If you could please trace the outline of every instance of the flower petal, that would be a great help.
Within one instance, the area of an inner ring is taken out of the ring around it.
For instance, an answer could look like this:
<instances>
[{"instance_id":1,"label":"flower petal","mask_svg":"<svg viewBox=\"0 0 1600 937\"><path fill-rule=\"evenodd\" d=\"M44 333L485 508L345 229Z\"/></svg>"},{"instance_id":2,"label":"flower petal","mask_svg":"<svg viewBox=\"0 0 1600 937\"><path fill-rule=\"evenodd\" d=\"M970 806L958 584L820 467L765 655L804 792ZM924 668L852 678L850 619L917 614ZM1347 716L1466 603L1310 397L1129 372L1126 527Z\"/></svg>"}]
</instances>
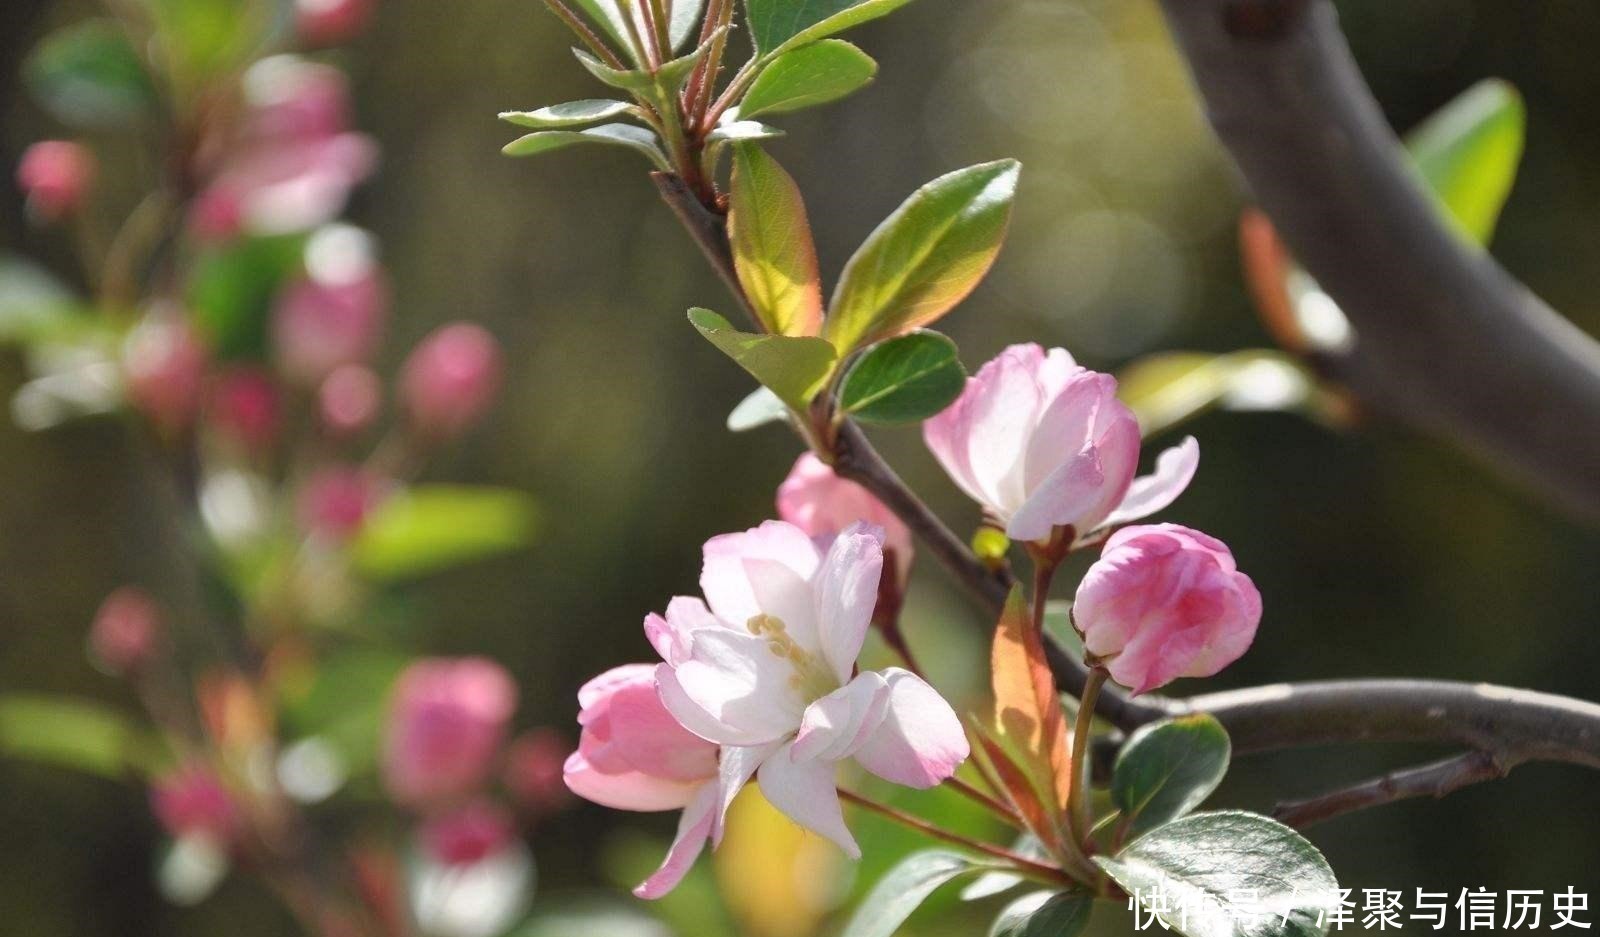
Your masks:
<instances>
[{"instance_id":1,"label":"flower petal","mask_svg":"<svg viewBox=\"0 0 1600 937\"><path fill-rule=\"evenodd\" d=\"M704 545L701 587L711 610L722 620L735 626L742 626L750 618L763 612L751 587L744 561L748 559L774 560L788 567L803 579L809 580L820 562L820 554L810 537L798 527L781 521L767 521L758 527L742 532L714 537Z\"/></svg>"},{"instance_id":2,"label":"flower petal","mask_svg":"<svg viewBox=\"0 0 1600 937\"><path fill-rule=\"evenodd\" d=\"M832 668L840 684L849 680L869 628L877 599L883 564L882 529L858 522L845 530L833 543L815 580L814 587L818 643L822 654Z\"/></svg>"},{"instance_id":3,"label":"flower petal","mask_svg":"<svg viewBox=\"0 0 1600 937\"><path fill-rule=\"evenodd\" d=\"M970 753L969 745L960 721L953 709L930 685L912 673L895 667L883 672L887 682L885 714L879 726L854 753L857 762L873 774L893 782L920 789L933 787L953 775Z\"/></svg>"},{"instance_id":4,"label":"flower petal","mask_svg":"<svg viewBox=\"0 0 1600 937\"><path fill-rule=\"evenodd\" d=\"M1028 498L1007 524L1006 535L1014 541L1037 541L1049 538L1054 527L1072 523L1103 488L1106 478L1099 451L1094 446L1087 446L1053 472Z\"/></svg>"},{"instance_id":5,"label":"flower petal","mask_svg":"<svg viewBox=\"0 0 1600 937\"><path fill-rule=\"evenodd\" d=\"M1045 407L1027 444L1024 471L1025 490L1033 492L1058 468L1083 450L1095 438L1092 430L1096 412L1103 400L1115 398L1115 380L1110 375L1084 370L1063 385L1059 393Z\"/></svg>"},{"instance_id":6,"label":"flower petal","mask_svg":"<svg viewBox=\"0 0 1600 937\"><path fill-rule=\"evenodd\" d=\"M733 746L724 746L721 752L719 784L720 788L718 809L712 835L714 845L720 845L727 811L735 798L757 769L783 745L781 740L764 745L743 747Z\"/></svg>"},{"instance_id":7,"label":"flower petal","mask_svg":"<svg viewBox=\"0 0 1600 937\"><path fill-rule=\"evenodd\" d=\"M790 637L801 647L810 652L819 651L816 610L811 583L785 564L772 560L754 558L742 560L746 578L760 614L769 615L781 621Z\"/></svg>"},{"instance_id":8,"label":"flower petal","mask_svg":"<svg viewBox=\"0 0 1600 937\"><path fill-rule=\"evenodd\" d=\"M1177 445L1162 452L1158 458L1152 474L1135 479L1130 486L1126 495L1114 511L1107 517L1102 526L1120 525L1148 516L1170 505L1190 484L1197 469L1199 456L1198 442L1192 437L1187 437Z\"/></svg>"},{"instance_id":9,"label":"flower petal","mask_svg":"<svg viewBox=\"0 0 1600 937\"><path fill-rule=\"evenodd\" d=\"M652 777L633 771L611 774L601 772L580 752L574 752L566 761L563 774L566 785L575 794L587 800L615 809L645 812L661 811L681 808L690 802L704 782L688 783Z\"/></svg>"},{"instance_id":10,"label":"flower petal","mask_svg":"<svg viewBox=\"0 0 1600 937\"><path fill-rule=\"evenodd\" d=\"M647 684L631 684L615 693L610 702L609 725L611 736L610 749L625 758L631 768L654 776L685 782L703 782L717 773L717 751L715 746L687 731L663 705L654 680Z\"/></svg>"},{"instance_id":11,"label":"flower petal","mask_svg":"<svg viewBox=\"0 0 1600 937\"><path fill-rule=\"evenodd\" d=\"M705 630L695 633L690 658L672 669L670 682L657 673L664 703L685 727L707 739L724 745L750 745L766 743L798 729L804 705L791 681L795 671L790 661L775 655L764 638L728 630ZM681 713L679 692L694 706ZM700 713L710 716L709 722L700 718Z\"/></svg>"},{"instance_id":12,"label":"flower petal","mask_svg":"<svg viewBox=\"0 0 1600 937\"><path fill-rule=\"evenodd\" d=\"M882 676L874 672L864 672L845 686L811 704L806 711L792 749L793 758L801 761L816 759L836 761L851 755L883 720L887 701L887 684Z\"/></svg>"},{"instance_id":13,"label":"flower petal","mask_svg":"<svg viewBox=\"0 0 1600 937\"><path fill-rule=\"evenodd\" d=\"M792 743L782 747L761 765L758 776L761 791L771 804L795 822L833 841L851 858L860 859L861 851L844 822L836 787L836 763L819 759L797 761L793 756Z\"/></svg>"},{"instance_id":14,"label":"flower petal","mask_svg":"<svg viewBox=\"0 0 1600 937\"><path fill-rule=\"evenodd\" d=\"M672 599L668 604L665 616L652 613L645 618L644 629L648 640L666 662L674 665L688 657L692 632L705 628L729 627L710 612L703 601L698 598L679 596Z\"/></svg>"},{"instance_id":15,"label":"flower petal","mask_svg":"<svg viewBox=\"0 0 1600 937\"><path fill-rule=\"evenodd\" d=\"M966 442L973 477L984 494L985 505L1006 517L1024 501L1023 472L1026 447L1044 401L1033 373L1043 359L1043 351L1038 345L1018 345L1009 347L980 371L976 378L982 385L982 392L973 400L969 435Z\"/></svg>"},{"instance_id":16,"label":"flower petal","mask_svg":"<svg viewBox=\"0 0 1600 937\"><path fill-rule=\"evenodd\" d=\"M634 890L635 896L642 899L655 900L665 895L679 884L703 849L713 825L718 792L717 783L707 783L700 788L681 816L676 837L662 865L657 872Z\"/></svg>"}]
</instances>

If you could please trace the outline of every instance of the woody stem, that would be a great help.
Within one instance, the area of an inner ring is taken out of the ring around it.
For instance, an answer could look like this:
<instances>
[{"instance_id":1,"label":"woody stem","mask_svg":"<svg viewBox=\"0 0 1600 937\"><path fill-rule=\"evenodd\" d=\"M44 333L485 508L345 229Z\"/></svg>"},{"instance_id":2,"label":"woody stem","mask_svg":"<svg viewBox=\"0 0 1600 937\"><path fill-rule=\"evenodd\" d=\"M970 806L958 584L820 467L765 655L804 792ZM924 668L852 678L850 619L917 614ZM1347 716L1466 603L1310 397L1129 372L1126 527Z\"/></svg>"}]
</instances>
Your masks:
<instances>
[{"instance_id":1,"label":"woody stem","mask_svg":"<svg viewBox=\"0 0 1600 937\"><path fill-rule=\"evenodd\" d=\"M910 814L862 796L840 787L838 793L841 799L935 839L1006 862L1023 875L1051 885L1076 884L1075 880L1061 869L1038 862L1001 847L971 839L944 829Z\"/></svg>"}]
</instances>

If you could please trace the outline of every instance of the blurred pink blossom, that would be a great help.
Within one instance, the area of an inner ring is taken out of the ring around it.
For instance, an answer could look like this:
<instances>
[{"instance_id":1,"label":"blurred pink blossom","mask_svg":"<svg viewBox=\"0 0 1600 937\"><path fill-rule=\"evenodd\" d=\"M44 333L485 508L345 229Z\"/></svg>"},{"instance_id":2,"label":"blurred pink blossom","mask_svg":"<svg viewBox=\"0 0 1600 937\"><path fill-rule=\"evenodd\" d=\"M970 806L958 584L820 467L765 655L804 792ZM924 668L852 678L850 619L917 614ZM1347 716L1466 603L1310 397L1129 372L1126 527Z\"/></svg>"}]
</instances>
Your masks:
<instances>
[{"instance_id":1,"label":"blurred pink blossom","mask_svg":"<svg viewBox=\"0 0 1600 937\"><path fill-rule=\"evenodd\" d=\"M329 466L314 472L302 485L297 503L299 521L304 531L336 541L347 539L358 532L367 515L383 496L383 486L377 478L357 466Z\"/></svg>"},{"instance_id":2,"label":"blurred pink blossom","mask_svg":"<svg viewBox=\"0 0 1600 937\"><path fill-rule=\"evenodd\" d=\"M316 386L341 366L368 362L377 349L388 315L388 287L372 252L370 238L365 233L343 225L324 228L307 243L305 276L284 287L275 304L271 326L276 363L289 380L308 386Z\"/></svg>"},{"instance_id":3,"label":"blurred pink blossom","mask_svg":"<svg viewBox=\"0 0 1600 937\"><path fill-rule=\"evenodd\" d=\"M174 433L189 427L199 410L208 355L199 337L180 312L169 308L159 308L151 311L128 335L123 348L123 373L127 393L134 406L164 432Z\"/></svg>"},{"instance_id":4,"label":"blurred pink blossom","mask_svg":"<svg viewBox=\"0 0 1600 937\"><path fill-rule=\"evenodd\" d=\"M422 340L403 364L400 380L399 393L412 427L429 439L444 439L458 435L481 417L492 401L501 381L501 354L495 338L479 325L464 322L446 324Z\"/></svg>"},{"instance_id":5,"label":"blurred pink blossom","mask_svg":"<svg viewBox=\"0 0 1600 937\"><path fill-rule=\"evenodd\" d=\"M516 706L516 687L501 665L482 657L423 659L412 664L401 674L392 695L383 749L383 776L389 792L398 801L409 806L430 806L459 800L475 793L484 782L505 739L507 724Z\"/></svg>"},{"instance_id":6,"label":"blurred pink blossom","mask_svg":"<svg viewBox=\"0 0 1600 937\"><path fill-rule=\"evenodd\" d=\"M336 368L321 384L318 394L319 415L323 426L334 435L343 436L355 435L367 429L376 419L382 406L383 385L375 372L363 365L347 364Z\"/></svg>"},{"instance_id":7,"label":"blurred pink blossom","mask_svg":"<svg viewBox=\"0 0 1600 937\"><path fill-rule=\"evenodd\" d=\"M780 519L798 527L825 547L843 530L858 522L866 522L884 529L884 552L892 552L901 580L908 574L913 556L912 536L906 525L879 500L858 483L841 478L825 463L809 450L800 456L777 491L777 510Z\"/></svg>"},{"instance_id":8,"label":"blurred pink blossom","mask_svg":"<svg viewBox=\"0 0 1600 937\"><path fill-rule=\"evenodd\" d=\"M296 31L303 41L312 46L328 46L346 43L360 35L368 25L376 6L376 0L295 0L295 19Z\"/></svg>"},{"instance_id":9,"label":"blurred pink blossom","mask_svg":"<svg viewBox=\"0 0 1600 937\"><path fill-rule=\"evenodd\" d=\"M240 813L232 795L210 768L197 762L192 762L153 782L150 794L153 812L164 829L174 838L197 836L207 838L219 844L231 844L239 831L241 819Z\"/></svg>"},{"instance_id":10,"label":"blurred pink blossom","mask_svg":"<svg viewBox=\"0 0 1600 937\"><path fill-rule=\"evenodd\" d=\"M443 865L454 866L472 865L501 852L517 836L511 817L503 808L487 800L474 800L464 805L430 816L422 825L419 836L421 844L431 859Z\"/></svg>"},{"instance_id":11,"label":"blurred pink blossom","mask_svg":"<svg viewBox=\"0 0 1600 937\"><path fill-rule=\"evenodd\" d=\"M237 366L223 371L214 378L210 389L207 415L209 425L219 433L253 453L265 452L277 441L282 416L279 389L271 374L260 367Z\"/></svg>"},{"instance_id":12,"label":"blurred pink blossom","mask_svg":"<svg viewBox=\"0 0 1600 937\"><path fill-rule=\"evenodd\" d=\"M1140 449L1140 429L1132 412L1115 397L1116 383L1111 376L1079 367L1063 348L1046 351L1036 344L1012 345L968 379L965 391L949 408L924 424L925 442L953 480L1003 526L1008 537L1020 541L1048 541L1056 528L1071 527L1078 542L1106 528L1141 518L1169 505L1189 484L1198 463L1198 446L1191 437L1160 455L1153 475L1135 479Z\"/></svg>"},{"instance_id":13,"label":"blurred pink blossom","mask_svg":"<svg viewBox=\"0 0 1600 937\"><path fill-rule=\"evenodd\" d=\"M557 732L546 727L524 733L513 740L507 750L503 775L504 786L518 807L527 814L536 817L558 810L571 799L564 780L564 763L570 750L569 743Z\"/></svg>"},{"instance_id":14,"label":"blurred pink blossom","mask_svg":"<svg viewBox=\"0 0 1600 937\"><path fill-rule=\"evenodd\" d=\"M1209 677L1239 658L1252 643L1262 614L1261 597L1249 577L1238 571L1232 554L1223 543L1203 533L1173 524L1129 526L1112 535L1080 584L1073 607L1073 621L1083 635L1087 653L1103 660L1113 679L1140 694L1158 688L1179 677Z\"/></svg>"},{"instance_id":15,"label":"blurred pink blossom","mask_svg":"<svg viewBox=\"0 0 1600 937\"><path fill-rule=\"evenodd\" d=\"M91 187L96 171L96 163L92 152L80 144L71 141L49 140L33 144L24 151L16 172L17 183L27 198L29 208L42 220L55 221L78 208Z\"/></svg>"},{"instance_id":16,"label":"blurred pink blossom","mask_svg":"<svg viewBox=\"0 0 1600 937\"><path fill-rule=\"evenodd\" d=\"M143 590L134 586L124 586L115 590L103 601L94 618L89 632L89 648L92 659L101 668L114 675L124 675L140 670L150 659L159 641L163 625L163 616L157 603Z\"/></svg>"}]
</instances>

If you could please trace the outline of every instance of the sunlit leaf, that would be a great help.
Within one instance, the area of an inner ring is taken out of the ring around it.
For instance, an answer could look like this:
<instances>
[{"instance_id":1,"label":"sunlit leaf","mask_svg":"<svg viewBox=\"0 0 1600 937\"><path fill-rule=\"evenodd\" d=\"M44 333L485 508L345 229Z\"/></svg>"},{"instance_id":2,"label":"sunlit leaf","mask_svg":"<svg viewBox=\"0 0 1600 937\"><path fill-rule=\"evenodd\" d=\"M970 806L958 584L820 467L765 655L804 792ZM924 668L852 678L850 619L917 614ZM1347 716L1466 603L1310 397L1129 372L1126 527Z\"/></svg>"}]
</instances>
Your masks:
<instances>
[{"instance_id":1,"label":"sunlit leaf","mask_svg":"<svg viewBox=\"0 0 1600 937\"><path fill-rule=\"evenodd\" d=\"M1009 904L995 920L988 937L1074 937L1087 926L1094 898L1087 893L1080 891L1049 892L1045 891L1026 895Z\"/></svg>"},{"instance_id":2,"label":"sunlit leaf","mask_svg":"<svg viewBox=\"0 0 1600 937\"><path fill-rule=\"evenodd\" d=\"M777 138L786 135L783 130L757 121L741 119L723 122L705 138L711 143L731 143L743 141L753 141Z\"/></svg>"},{"instance_id":3,"label":"sunlit leaf","mask_svg":"<svg viewBox=\"0 0 1600 937\"><path fill-rule=\"evenodd\" d=\"M1317 383L1300 360L1283 352L1264 349L1240 351L1221 355L1190 352L1163 353L1139 359L1118 373L1118 395L1136 414L1144 436L1152 436L1168 430L1215 407L1238 411L1312 411L1316 405Z\"/></svg>"},{"instance_id":4,"label":"sunlit leaf","mask_svg":"<svg viewBox=\"0 0 1600 937\"><path fill-rule=\"evenodd\" d=\"M188 301L197 326L207 335L209 345L220 358L263 358L272 304L285 280L300 269L306 239L299 234L245 239L200 252L188 281Z\"/></svg>"},{"instance_id":5,"label":"sunlit leaf","mask_svg":"<svg viewBox=\"0 0 1600 937\"><path fill-rule=\"evenodd\" d=\"M728 229L738 279L766 329L780 335L818 336L822 326L822 300L817 258L804 203L794 180L759 146L747 144L735 146Z\"/></svg>"},{"instance_id":6,"label":"sunlit leaf","mask_svg":"<svg viewBox=\"0 0 1600 937\"><path fill-rule=\"evenodd\" d=\"M1096 856L1093 860L1169 929L1189 937L1321 937L1328 932L1328 911L1338 905L1337 881L1323 856L1294 830L1268 818L1238 811L1193 814L1158 828L1124 848L1116 857Z\"/></svg>"},{"instance_id":7,"label":"sunlit leaf","mask_svg":"<svg viewBox=\"0 0 1600 937\"><path fill-rule=\"evenodd\" d=\"M866 423L899 424L920 422L941 412L957 398L965 387L966 375L953 340L934 332L918 331L874 345L852 367L843 380L840 393L840 409L847 415Z\"/></svg>"},{"instance_id":8,"label":"sunlit leaf","mask_svg":"<svg viewBox=\"0 0 1600 937\"><path fill-rule=\"evenodd\" d=\"M607 99L584 99L549 106L531 111L511 111L499 113L499 119L515 125L532 129L552 129L583 125L627 114L636 110L635 106L626 102Z\"/></svg>"},{"instance_id":9,"label":"sunlit leaf","mask_svg":"<svg viewBox=\"0 0 1600 937\"><path fill-rule=\"evenodd\" d=\"M739 111L742 117L749 118L762 113L781 113L820 105L845 97L871 82L877 70L876 61L852 44L838 39L827 39L795 48L776 57L760 73L740 102Z\"/></svg>"},{"instance_id":10,"label":"sunlit leaf","mask_svg":"<svg viewBox=\"0 0 1600 937\"><path fill-rule=\"evenodd\" d=\"M505 145L501 150L505 155L518 157L540 154L578 144L589 143L623 146L641 153L658 169L670 172L670 166L653 132L644 128L626 124L612 123L577 131L565 130L545 130L525 135Z\"/></svg>"},{"instance_id":11,"label":"sunlit leaf","mask_svg":"<svg viewBox=\"0 0 1600 937\"><path fill-rule=\"evenodd\" d=\"M714 345L740 365L791 408L802 411L831 372L836 359L833 346L823 339L811 337L745 333L736 330L721 316L709 310L697 308L689 312L690 322Z\"/></svg>"},{"instance_id":12,"label":"sunlit leaf","mask_svg":"<svg viewBox=\"0 0 1600 937\"><path fill-rule=\"evenodd\" d=\"M1029 608L1020 587L1014 587L1005 605L996 628L991 660L994 701L993 724L1004 747L1025 773L1047 816L1054 820L1066 806L1071 787L1070 747L1057 688L1047 662L1041 634L1033 626ZM1054 840L1056 823L1033 831L1048 843Z\"/></svg>"},{"instance_id":13,"label":"sunlit leaf","mask_svg":"<svg viewBox=\"0 0 1600 937\"><path fill-rule=\"evenodd\" d=\"M840 937L891 937L912 913L937 889L965 873L981 867L965 856L942 850L928 850L911 855L883 877L863 901Z\"/></svg>"},{"instance_id":14,"label":"sunlit leaf","mask_svg":"<svg viewBox=\"0 0 1600 937\"><path fill-rule=\"evenodd\" d=\"M603 83L635 94L660 104L677 91L718 36L725 31L725 27L719 29L709 38L688 54L664 63L654 74L646 70L621 70L612 68L581 49L574 49L574 54L585 68Z\"/></svg>"},{"instance_id":15,"label":"sunlit leaf","mask_svg":"<svg viewBox=\"0 0 1600 937\"><path fill-rule=\"evenodd\" d=\"M701 25L704 0L666 0L669 8L669 40L673 49L679 48L696 36Z\"/></svg>"},{"instance_id":16,"label":"sunlit leaf","mask_svg":"<svg viewBox=\"0 0 1600 937\"><path fill-rule=\"evenodd\" d=\"M1021 164L1013 160L1003 160L958 170L924 185L876 228L847 263L830 305L826 334L842 352L932 323L967 296L984 276L998 255L1010 214Z\"/></svg>"},{"instance_id":17,"label":"sunlit leaf","mask_svg":"<svg viewBox=\"0 0 1600 937\"><path fill-rule=\"evenodd\" d=\"M153 112L157 99L150 77L124 30L111 20L94 19L71 25L48 35L30 55L24 71L31 92L56 118L69 125L93 128L123 126Z\"/></svg>"},{"instance_id":18,"label":"sunlit leaf","mask_svg":"<svg viewBox=\"0 0 1600 937\"><path fill-rule=\"evenodd\" d=\"M1009 871L992 871L980 875L961 891L960 898L964 901L982 900L1005 892L1027 880L1020 875ZM1049 855L1037 837L1030 833L1024 833L1012 843L1011 852L1032 860L1045 861L1049 859Z\"/></svg>"},{"instance_id":19,"label":"sunlit leaf","mask_svg":"<svg viewBox=\"0 0 1600 937\"><path fill-rule=\"evenodd\" d=\"M1231 757L1231 743L1225 730L1214 717L1202 713L1150 723L1133 733L1118 754L1114 768L1111 789L1112 798L1121 811L1121 823L1125 824L1130 839L1184 815L1202 804L1223 780Z\"/></svg>"},{"instance_id":20,"label":"sunlit leaf","mask_svg":"<svg viewBox=\"0 0 1600 937\"><path fill-rule=\"evenodd\" d=\"M163 757L160 744L148 730L138 726L121 714L91 701L40 694L10 694L0 697L0 755L74 769L114 779L154 772Z\"/></svg>"},{"instance_id":21,"label":"sunlit leaf","mask_svg":"<svg viewBox=\"0 0 1600 937\"><path fill-rule=\"evenodd\" d=\"M906 4L910 0L746 0L750 32L757 51L764 55L781 53L883 16Z\"/></svg>"},{"instance_id":22,"label":"sunlit leaf","mask_svg":"<svg viewBox=\"0 0 1600 937\"><path fill-rule=\"evenodd\" d=\"M351 549L356 567L367 576L380 579L402 579L430 573L526 547L533 538L536 514L531 500L522 492L496 488L452 485L420 485L388 497L365 522Z\"/></svg>"},{"instance_id":23,"label":"sunlit leaf","mask_svg":"<svg viewBox=\"0 0 1600 937\"><path fill-rule=\"evenodd\" d=\"M782 401L766 387L759 387L738 404L727 418L726 425L731 432L742 432L785 419L789 411Z\"/></svg>"},{"instance_id":24,"label":"sunlit leaf","mask_svg":"<svg viewBox=\"0 0 1600 937\"><path fill-rule=\"evenodd\" d=\"M1459 95L1408 134L1405 142L1412 160L1447 213L1475 243L1487 245L1512 186L1523 151L1525 127L1525 109L1520 95L1510 83L1486 78Z\"/></svg>"}]
</instances>

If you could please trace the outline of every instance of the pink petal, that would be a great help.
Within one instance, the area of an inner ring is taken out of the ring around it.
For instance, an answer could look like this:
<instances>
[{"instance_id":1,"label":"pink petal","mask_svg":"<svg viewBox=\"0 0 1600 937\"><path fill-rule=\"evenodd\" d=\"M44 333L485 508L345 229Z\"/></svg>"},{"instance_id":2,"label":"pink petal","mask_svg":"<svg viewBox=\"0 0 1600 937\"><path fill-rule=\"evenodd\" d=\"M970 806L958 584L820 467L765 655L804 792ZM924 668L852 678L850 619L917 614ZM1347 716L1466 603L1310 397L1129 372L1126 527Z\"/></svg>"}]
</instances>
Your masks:
<instances>
[{"instance_id":1,"label":"pink petal","mask_svg":"<svg viewBox=\"0 0 1600 937\"><path fill-rule=\"evenodd\" d=\"M976 379L985 385L972 404L970 432L966 442L973 476L984 495L983 502L998 514L1008 515L1022 504L1025 494L1023 479L1026 448L1044 402L1033 373L1043 358L1043 351L1036 345L1011 346L982 369Z\"/></svg>"},{"instance_id":2,"label":"pink petal","mask_svg":"<svg viewBox=\"0 0 1600 937\"><path fill-rule=\"evenodd\" d=\"M662 865L657 872L634 890L635 897L648 900L660 899L679 884L703 850L714 821L718 786L709 782L702 787L685 809L681 817L676 837Z\"/></svg>"},{"instance_id":3,"label":"pink petal","mask_svg":"<svg viewBox=\"0 0 1600 937\"><path fill-rule=\"evenodd\" d=\"M652 613L645 618L644 627L646 636L665 662L675 664L688 657L692 632L704 628L728 627L709 611L703 601L697 598L679 596L670 600L665 616Z\"/></svg>"},{"instance_id":4,"label":"pink petal","mask_svg":"<svg viewBox=\"0 0 1600 937\"><path fill-rule=\"evenodd\" d=\"M809 580L820 562L819 552L809 536L796 526L780 521L769 521L751 530L714 537L704 545L701 588L711 609L721 620L740 627L750 618L763 612L752 589L744 561L748 559L773 560L786 566L801 578Z\"/></svg>"},{"instance_id":5,"label":"pink petal","mask_svg":"<svg viewBox=\"0 0 1600 937\"><path fill-rule=\"evenodd\" d=\"M1177 445L1162 452L1158 458L1152 474L1135 479L1118 507L1107 517L1102 526L1120 525L1146 517L1170 505L1190 484L1198 467L1199 447L1194 437L1187 437Z\"/></svg>"},{"instance_id":6,"label":"pink petal","mask_svg":"<svg viewBox=\"0 0 1600 937\"><path fill-rule=\"evenodd\" d=\"M892 782L920 789L930 788L951 777L970 754L969 745L960 721L948 703L922 679L904 670L892 668L883 672L887 680L887 708L881 724L854 754L855 760L870 772Z\"/></svg>"},{"instance_id":7,"label":"pink petal","mask_svg":"<svg viewBox=\"0 0 1600 937\"><path fill-rule=\"evenodd\" d=\"M1066 383L1042 413L1027 445L1024 470L1025 489L1032 493L1061 466L1081 452L1096 437L1092 430L1096 412L1103 401L1114 398L1116 381L1109 375L1085 370Z\"/></svg>"},{"instance_id":8,"label":"pink petal","mask_svg":"<svg viewBox=\"0 0 1600 937\"><path fill-rule=\"evenodd\" d=\"M820 650L841 683L849 680L869 628L877 599L883 564L881 529L857 523L835 539L816 578L815 587L816 617Z\"/></svg>"},{"instance_id":9,"label":"pink petal","mask_svg":"<svg viewBox=\"0 0 1600 937\"><path fill-rule=\"evenodd\" d=\"M835 762L852 754L882 722L888 701L888 687L882 676L873 672L864 672L845 686L811 704L806 711L792 749L792 757L802 761L816 759Z\"/></svg>"},{"instance_id":10,"label":"pink petal","mask_svg":"<svg viewBox=\"0 0 1600 937\"><path fill-rule=\"evenodd\" d=\"M613 747L635 770L657 777L686 782L701 782L717 774L717 752L714 746L686 730L663 706L653 679L648 685L630 685L612 696L609 719Z\"/></svg>"},{"instance_id":11,"label":"pink petal","mask_svg":"<svg viewBox=\"0 0 1600 937\"><path fill-rule=\"evenodd\" d=\"M781 748L761 765L758 776L761 791L772 805L798 824L833 841L851 858L859 859L862 853L844 822L836 787L836 763L822 760L796 761L792 754L792 743Z\"/></svg>"},{"instance_id":12,"label":"pink petal","mask_svg":"<svg viewBox=\"0 0 1600 937\"><path fill-rule=\"evenodd\" d=\"M579 723L584 726L603 713L608 706L607 700L619 689L627 685L637 683L654 684L656 665L646 664L630 664L613 668L589 680L577 691L580 708Z\"/></svg>"},{"instance_id":13,"label":"pink petal","mask_svg":"<svg viewBox=\"0 0 1600 937\"><path fill-rule=\"evenodd\" d=\"M1034 491L1006 525L1007 537L1019 541L1048 540L1054 527L1071 523L1080 516L1105 485L1106 475L1098 450L1092 446L1087 447L1065 462Z\"/></svg>"},{"instance_id":14,"label":"pink petal","mask_svg":"<svg viewBox=\"0 0 1600 937\"><path fill-rule=\"evenodd\" d=\"M636 772L610 774L599 771L579 752L569 756L564 766L563 777L568 788L575 794L587 800L615 809L648 812L678 809L689 803L704 782L688 783L652 777Z\"/></svg>"}]
</instances>

